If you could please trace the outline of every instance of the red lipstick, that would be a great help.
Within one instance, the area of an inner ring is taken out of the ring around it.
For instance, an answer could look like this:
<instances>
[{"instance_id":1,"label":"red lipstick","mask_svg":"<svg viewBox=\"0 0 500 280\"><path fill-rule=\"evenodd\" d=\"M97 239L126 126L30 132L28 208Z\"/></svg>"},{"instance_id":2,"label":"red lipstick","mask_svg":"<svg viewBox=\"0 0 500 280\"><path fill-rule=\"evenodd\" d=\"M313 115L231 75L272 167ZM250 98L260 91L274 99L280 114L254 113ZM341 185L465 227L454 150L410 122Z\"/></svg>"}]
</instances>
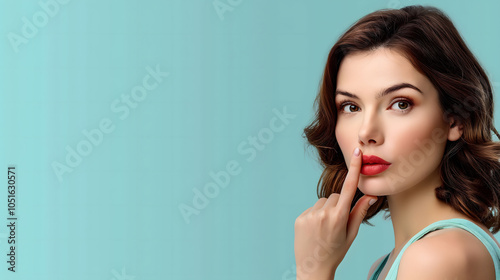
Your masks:
<instances>
[{"instance_id":1,"label":"red lipstick","mask_svg":"<svg viewBox=\"0 0 500 280\"><path fill-rule=\"evenodd\" d=\"M372 155L363 155L361 171L361 174L366 175L375 175L380 173L386 170L392 164L376 156Z\"/></svg>"}]
</instances>

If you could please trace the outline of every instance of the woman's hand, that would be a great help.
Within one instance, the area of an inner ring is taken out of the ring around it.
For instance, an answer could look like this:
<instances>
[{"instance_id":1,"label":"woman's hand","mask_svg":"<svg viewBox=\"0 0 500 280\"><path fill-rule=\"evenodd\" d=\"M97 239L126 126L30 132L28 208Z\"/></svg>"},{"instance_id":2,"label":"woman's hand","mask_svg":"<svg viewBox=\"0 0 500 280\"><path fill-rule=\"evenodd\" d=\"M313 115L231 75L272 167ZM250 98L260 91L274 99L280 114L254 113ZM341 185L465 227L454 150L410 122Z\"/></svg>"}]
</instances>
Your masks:
<instances>
[{"instance_id":1,"label":"woman's hand","mask_svg":"<svg viewBox=\"0 0 500 280\"><path fill-rule=\"evenodd\" d=\"M362 221L366 215L367 211L370 206L369 201L378 197L368 196L362 196L350 212L350 207L358 186L358 182L362 163L362 157L360 149L357 147L351 159L349 170L345 180L340 194L336 193L331 194L328 198L320 198L314 205L303 212L295 221L295 236L294 245L297 270L297 280L313 279L317 280L324 279L333 279L336 270L345 256L356 236Z\"/></svg>"}]
</instances>

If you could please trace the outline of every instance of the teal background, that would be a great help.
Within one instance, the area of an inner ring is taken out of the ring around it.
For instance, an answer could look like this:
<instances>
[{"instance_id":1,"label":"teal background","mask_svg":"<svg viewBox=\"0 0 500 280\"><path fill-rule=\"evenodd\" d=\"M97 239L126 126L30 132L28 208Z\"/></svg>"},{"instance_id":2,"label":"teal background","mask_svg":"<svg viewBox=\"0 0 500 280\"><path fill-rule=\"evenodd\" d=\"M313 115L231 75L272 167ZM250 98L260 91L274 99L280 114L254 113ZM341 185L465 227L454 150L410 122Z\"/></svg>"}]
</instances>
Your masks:
<instances>
[{"instance_id":1,"label":"teal background","mask_svg":"<svg viewBox=\"0 0 500 280\"><path fill-rule=\"evenodd\" d=\"M431 4L443 9L452 19L494 83L496 103L496 126L499 127L500 53L500 31L500 1L417 1L411 0L371 1L231 1L236 4L221 17L214 8L213 1L184 1L134 0L120 1L72 0L65 4L16 52L8 38L9 33L21 34L24 16L31 20L42 9L38 1L0 1L0 59L1 169L13 164L17 166L17 273L7 272L6 188L0 192L0 279L124 279L132 275L135 280L154 279L294 279L293 225L297 216L317 201L316 186L321 170L313 150L306 147L301 131L313 119L313 105L328 52L343 31L362 16L377 9L415 4ZM372 262L393 248L392 224L380 214L372 220L376 227L364 225L336 274L336 279L365 279ZM188 224L180 213L179 206L192 204L195 189L200 190L214 180L209 173L224 170L229 162L238 164L239 171L198 215L192 215ZM102 119L109 119L114 127L71 172L63 174L60 182L53 169L54 162L65 163L67 145L73 149L86 138L81 131L97 129ZM157 67L170 74L123 118L109 107L139 84L148 73L146 68ZM265 132L275 115L273 109L295 115L251 156L249 138Z\"/></svg>"}]
</instances>

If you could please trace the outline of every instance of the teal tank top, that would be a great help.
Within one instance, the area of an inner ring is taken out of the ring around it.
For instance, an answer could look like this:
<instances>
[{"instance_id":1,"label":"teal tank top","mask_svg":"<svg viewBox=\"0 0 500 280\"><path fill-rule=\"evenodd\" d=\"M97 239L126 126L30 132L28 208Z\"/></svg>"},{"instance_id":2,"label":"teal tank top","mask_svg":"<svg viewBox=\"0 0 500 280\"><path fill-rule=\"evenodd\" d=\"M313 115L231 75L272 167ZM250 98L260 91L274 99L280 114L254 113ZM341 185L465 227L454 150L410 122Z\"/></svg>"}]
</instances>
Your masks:
<instances>
[{"instance_id":1,"label":"teal tank top","mask_svg":"<svg viewBox=\"0 0 500 280\"><path fill-rule=\"evenodd\" d=\"M476 236L485 246L493 259L496 279L500 279L500 249L494 240L482 229L471 221L459 218L454 218L452 219L438 221L427 226L410 239L401 250L389 271L385 280L396 280L400 261L405 250L414 242L418 240L428 233L439 229L448 228L461 228L468 231ZM380 274L386 263L390 254L390 252L379 265L369 280L376 280Z\"/></svg>"}]
</instances>

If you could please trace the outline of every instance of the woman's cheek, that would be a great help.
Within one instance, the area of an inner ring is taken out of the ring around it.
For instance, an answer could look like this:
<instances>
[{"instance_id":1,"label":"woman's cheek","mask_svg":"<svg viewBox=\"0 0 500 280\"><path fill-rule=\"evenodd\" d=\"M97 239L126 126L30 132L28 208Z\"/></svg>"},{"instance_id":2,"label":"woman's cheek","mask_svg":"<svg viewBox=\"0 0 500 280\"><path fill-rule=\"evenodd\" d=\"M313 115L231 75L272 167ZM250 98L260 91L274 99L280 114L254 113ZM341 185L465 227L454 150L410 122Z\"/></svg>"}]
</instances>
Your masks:
<instances>
[{"instance_id":1,"label":"woman's cheek","mask_svg":"<svg viewBox=\"0 0 500 280\"><path fill-rule=\"evenodd\" d=\"M336 127L335 134L339 146L346 162L347 166L349 166L350 161L350 157L346 156L346 154L350 154L347 152L352 149L348 146L350 145L354 145L357 143L356 139L356 135L354 135L352 129L348 130L345 124L345 122L339 122ZM353 150L355 148L353 147L352 147Z\"/></svg>"},{"instance_id":2,"label":"woman's cheek","mask_svg":"<svg viewBox=\"0 0 500 280\"><path fill-rule=\"evenodd\" d=\"M442 148L440 143L433 141L433 131L437 128L416 123L416 124L404 126L407 129L392 132L391 136L387 135L391 138L390 142L394 143L394 148L395 154L407 161L415 167L422 167L426 165L434 165L434 155L441 153Z\"/></svg>"}]
</instances>

